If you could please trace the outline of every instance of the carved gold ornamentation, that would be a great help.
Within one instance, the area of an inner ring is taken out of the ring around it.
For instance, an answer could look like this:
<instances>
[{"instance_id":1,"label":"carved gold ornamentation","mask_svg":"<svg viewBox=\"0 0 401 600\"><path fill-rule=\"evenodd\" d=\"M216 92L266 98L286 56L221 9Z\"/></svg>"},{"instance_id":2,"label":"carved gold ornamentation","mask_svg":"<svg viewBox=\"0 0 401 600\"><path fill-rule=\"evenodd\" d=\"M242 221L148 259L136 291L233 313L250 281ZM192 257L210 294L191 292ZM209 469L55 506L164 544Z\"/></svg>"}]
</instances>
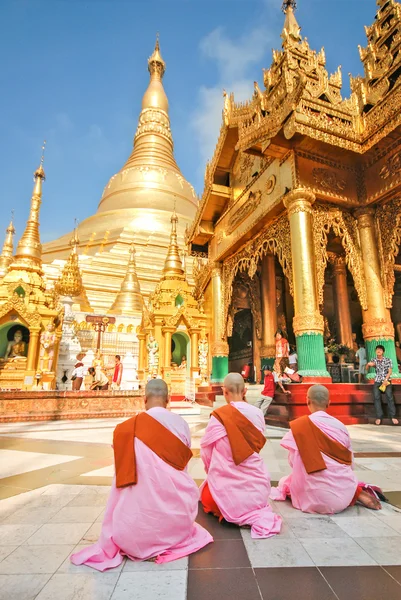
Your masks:
<instances>
[{"instance_id":1,"label":"carved gold ornamentation","mask_svg":"<svg viewBox=\"0 0 401 600\"><path fill-rule=\"evenodd\" d=\"M226 329L228 313L232 295L232 284L237 273L246 271L251 279L254 277L260 260L266 253L272 253L276 255L288 279L291 293L293 293L292 258L291 253L291 243L289 222L286 215L282 215L277 221L270 225L235 254L225 261L223 267L224 299L224 306L221 312L224 326Z\"/></svg>"},{"instance_id":2,"label":"carved gold ornamentation","mask_svg":"<svg viewBox=\"0 0 401 600\"><path fill-rule=\"evenodd\" d=\"M387 320L383 318L376 318L365 322L362 327L363 336L365 340L370 339L381 339L385 338L394 339L394 327L392 322Z\"/></svg>"},{"instance_id":3,"label":"carved gold ornamentation","mask_svg":"<svg viewBox=\"0 0 401 600\"><path fill-rule=\"evenodd\" d=\"M357 223L355 219L347 212L335 208L328 210L327 206L316 204L314 207L314 216L313 223L316 263L319 304L323 304L324 275L327 265L328 258L327 251L328 234L332 228L335 234L340 237L345 251L345 261L353 277L355 288L357 292L362 309L366 311L367 305L366 286L361 251L358 240Z\"/></svg>"},{"instance_id":4,"label":"carved gold ornamentation","mask_svg":"<svg viewBox=\"0 0 401 600\"><path fill-rule=\"evenodd\" d=\"M346 180L342 178L334 171L328 169L322 168L314 168L312 171L312 175L317 185L323 189L337 193L344 191L346 184Z\"/></svg>"},{"instance_id":5,"label":"carved gold ornamentation","mask_svg":"<svg viewBox=\"0 0 401 600\"><path fill-rule=\"evenodd\" d=\"M228 356L229 352L229 348L228 343L223 341L218 341L220 342L214 342L211 344L211 348L212 356Z\"/></svg>"},{"instance_id":6,"label":"carved gold ornamentation","mask_svg":"<svg viewBox=\"0 0 401 600\"><path fill-rule=\"evenodd\" d=\"M381 265L382 278L382 282L384 293L385 304L387 308L391 308L395 282L394 269L395 259L399 252L401 243L401 198L396 198L385 205L378 208L376 212L376 225L377 237L379 241L379 253Z\"/></svg>"},{"instance_id":7,"label":"carved gold ornamentation","mask_svg":"<svg viewBox=\"0 0 401 600\"><path fill-rule=\"evenodd\" d=\"M272 194L275 188L276 184L276 177L273 173L268 179L265 186L266 194L268 195Z\"/></svg>"},{"instance_id":8,"label":"carved gold ornamentation","mask_svg":"<svg viewBox=\"0 0 401 600\"><path fill-rule=\"evenodd\" d=\"M29 327L38 328L40 327L42 319L39 313L35 311L30 311L27 307L23 299L21 298L15 293L8 300L8 301L0 305L0 319L4 316L11 312L15 311L19 315L21 319L27 323Z\"/></svg>"},{"instance_id":9,"label":"carved gold ornamentation","mask_svg":"<svg viewBox=\"0 0 401 600\"><path fill-rule=\"evenodd\" d=\"M383 166L380 171L380 177L385 180L401 172L401 152L397 152L397 153L388 158Z\"/></svg>"},{"instance_id":10,"label":"carved gold ornamentation","mask_svg":"<svg viewBox=\"0 0 401 600\"><path fill-rule=\"evenodd\" d=\"M324 329L324 319L322 315L317 311L312 312L304 314L297 315L293 320L293 324L294 334L297 336L310 332L314 333L319 332L323 335Z\"/></svg>"},{"instance_id":11,"label":"carved gold ornamentation","mask_svg":"<svg viewBox=\"0 0 401 600\"><path fill-rule=\"evenodd\" d=\"M230 235L240 223L246 219L249 215L255 211L260 204L262 199L262 194L261 190L257 190L254 192L250 192L247 199L243 205L235 212L229 223L227 230L227 235Z\"/></svg>"}]
</instances>

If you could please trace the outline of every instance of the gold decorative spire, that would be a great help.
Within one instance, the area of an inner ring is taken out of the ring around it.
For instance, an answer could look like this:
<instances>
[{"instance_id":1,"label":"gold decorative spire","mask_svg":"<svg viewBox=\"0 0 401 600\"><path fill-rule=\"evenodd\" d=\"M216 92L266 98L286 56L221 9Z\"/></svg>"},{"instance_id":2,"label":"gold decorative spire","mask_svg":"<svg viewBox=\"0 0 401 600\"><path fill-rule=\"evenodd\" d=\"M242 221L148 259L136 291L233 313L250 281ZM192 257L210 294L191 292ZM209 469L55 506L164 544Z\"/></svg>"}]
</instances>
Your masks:
<instances>
[{"instance_id":1,"label":"gold decorative spire","mask_svg":"<svg viewBox=\"0 0 401 600\"><path fill-rule=\"evenodd\" d=\"M4 277L8 270L8 268L12 262L13 258L13 237L15 233L15 229L13 223L13 214L12 218L8 227L6 230L6 235L2 251L0 257L0 277Z\"/></svg>"},{"instance_id":2,"label":"gold decorative spire","mask_svg":"<svg viewBox=\"0 0 401 600\"><path fill-rule=\"evenodd\" d=\"M294 11L296 8L296 0L285 0L283 3L282 9L286 16L283 30L281 36L283 40L283 44L284 46L292 42L297 42L302 39L300 34L301 28L298 23L295 16Z\"/></svg>"},{"instance_id":3,"label":"gold decorative spire","mask_svg":"<svg viewBox=\"0 0 401 600\"><path fill-rule=\"evenodd\" d=\"M118 293L113 304L108 312L110 314L114 314L128 316L137 315L138 313L142 313L143 305L143 299L141 294L139 282L137 277L135 259L135 249L134 244L131 244L129 254L129 258L126 275L121 285L120 291Z\"/></svg>"},{"instance_id":4,"label":"gold decorative spire","mask_svg":"<svg viewBox=\"0 0 401 600\"><path fill-rule=\"evenodd\" d=\"M41 268L41 259L42 247L40 242L39 227L39 216L42 194L42 185L45 178L45 174L43 166L44 159L45 141L42 148L42 155L40 164L34 174L34 187L31 202L30 213L25 230L18 244L13 265L17 264L36 269Z\"/></svg>"},{"instance_id":5,"label":"gold decorative spire","mask_svg":"<svg viewBox=\"0 0 401 600\"><path fill-rule=\"evenodd\" d=\"M119 173L113 176L104 190L103 196L98 208L98 212L129 208L153 209L171 212L172 208L171 199L176 195L180 203L178 210L179 214L192 216L198 200L193 189L183 176L175 160L173 150L173 140L168 111L169 105L162 81L166 66L161 54L159 41L157 37L154 51L148 60L148 68L150 75L149 83L142 100L142 107L134 140L132 153Z\"/></svg>"},{"instance_id":6,"label":"gold decorative spire","mask_svg":"<svg viewBox=\"0 0 401 600\"><path fill-rule=\"evenodd\" d=\"M178 218L174 209L171 219L172 227L171 226L170 242L166 259L163 271L163 279L175 278L181 279L185 279L185 275L181 260L177 237L177 228Z\"/></svg>"},{"instance_id":7,"label":"gold decorative spire","mask_svg":"<svg viewBox=\"0 0 401 600\"><path fill-rule=\"evenodd\" d=\"M68 259L63 269L60 277L55 286L59 295L74 298L81 295L83 288L82 278L80 272L77 248L79 244L79 241L76 228L74 230L73 237L70 242L71 248L72 248Z\"/></svg>"}]
</instances>

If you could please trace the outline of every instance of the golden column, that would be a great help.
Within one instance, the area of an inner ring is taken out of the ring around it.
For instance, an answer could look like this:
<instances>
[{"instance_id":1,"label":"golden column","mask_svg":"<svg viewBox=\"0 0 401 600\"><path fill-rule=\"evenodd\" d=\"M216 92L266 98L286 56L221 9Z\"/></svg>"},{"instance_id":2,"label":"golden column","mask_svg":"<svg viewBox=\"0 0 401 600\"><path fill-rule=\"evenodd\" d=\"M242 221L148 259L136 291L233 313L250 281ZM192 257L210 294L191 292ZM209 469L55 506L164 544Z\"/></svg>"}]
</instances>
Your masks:
<instances>
[{"instance_id":1,"label":"golden column","mask_svg":"<svg viewBox=\"0 0 401 600\"><path fill-rule=\"evenodd\" d=\"M192 329L190 333L191 349L191 376L195 372L199 372L199 353L198 355L199 349L199 336L200 330L196 329Z\"/></svg>"},{"instance_id":2,"label":"golden column","mask_svg":"<svg viewBox=\"0 0 401 600\"><path fill-rule=\"evenodd\" d=\"M171 348L172 336L175 331L175 328L163 328L165 345L164 343L164 366L167 370L171 368Z\"/></svg>"},{"instance_id":3,"label":"golden column","mask_svg":"<svg viewBox=\"0 0 401 600\"><path fill-rule=\"evenodd\" d=\"M366 285L367 301L368 310L362 311L363 317L363 335L365 340L368 359L372 359L375 355L375 348L379 343L385 347L386 355L393 361L393 377L400 378L396 356L394 338L394 328L389 311L385 305L380 266L375 229L374 208L367 207L360 209L355 212L358 227ZM372 372L367 378L373 378Z\"/></svg>"},{"instance_id":4,"label":"golden column","mask_svg":"<svg viewBox=\"0 0 401 600\"><path fill-rule=\"evenodd\" d=\"M339 343L347 346L352 349L353 346L351 316L349 302L347 278L346 265L345 257L340 255L334 255L330 254L329 259L333 268L333 289L337 323L337 330L339 339Z\"/></svg>"},{"instance_id":5,"label":"golden column","mask_svg":"<svg viewBox=\"0 0 401 600\"><path fill-rule=\"evenodd\" d=\"M327 381L330 377L326 367L323 338L324 324L323 318L319 311L315 262L313 230L313 212L312 205L315 200L315 196L312 192L301 189L295 189L287 194L284 199L284 204L288 211L291 236L291 248L293 268L294 302L295 315L293 321L293 327L296 338L299 372L307 381Z\"/></svg>"},{"instance_id":6,"label":"golden column","mask_svg":"<svg viewBox=\"0 0 401 600\"><path fill-rule=\"evenodd\" d=\"M137 333L137 337L139 341L139 346L138 369L138 376L139 380L143 380L146 366L146 333Z\"/></svg>"},{"instance_id":7,"label":"golden column","mask_svg":"<svg viewBox=\"0 0 401 600\"><path fill-rule=\"evenodd\" d=\"M274 254L268 254L263 257L261 267L261 294L262 316L262 342L261 355L262 359L275 357L275 333L277 329L276 287L275 258ZM262 361L262 363L267 361Z\"/></svg>"},{"instance_id":8,"label":"golden column","mask_svg":"<svg viewBox=\"0 0 401 600\"><path fill-rule=\"evenodd\" d=\"M27 362L27 371L35 371L37 368L38 352L40 329L32 328L31 327L30 332L28 351Z\"/></svg>"},{"instance_id":9,"label":"golden column","mask_svg":"<svg viewBox=\"0 0 401 600\"><path fill-rule=\"evenodd\" d=\"M228 357L229 351L228 344L226 340L224 332L223 313L223 295L222 272L222 267L221 263L216 262L212 270L212 293L213 315L213 337L211 349L212 359L212 382L220 384L228 373Z\"/></svg>"}]
</instances>

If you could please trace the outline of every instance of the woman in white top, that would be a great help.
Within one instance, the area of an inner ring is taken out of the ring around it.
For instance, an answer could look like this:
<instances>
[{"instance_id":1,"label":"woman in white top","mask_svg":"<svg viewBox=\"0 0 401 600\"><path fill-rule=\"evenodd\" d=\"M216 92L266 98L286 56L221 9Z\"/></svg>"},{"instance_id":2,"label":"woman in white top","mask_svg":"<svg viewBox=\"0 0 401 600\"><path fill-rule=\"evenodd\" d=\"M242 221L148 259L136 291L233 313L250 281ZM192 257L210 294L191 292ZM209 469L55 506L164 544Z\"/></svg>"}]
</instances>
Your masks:
<instances>
[{"instance_id":1,"label":"woman in white top","mask_svg":"<svg viewBox=\"0 0 401 600\"><path fill-rule=\"evenodd\" d=\"M83 380L85 373L85 368L83 363L79 361L75 364L75 366L71 374L72 386L72 390L75 391L79 391L81 388Z\"/></svg>"}]
</instances>

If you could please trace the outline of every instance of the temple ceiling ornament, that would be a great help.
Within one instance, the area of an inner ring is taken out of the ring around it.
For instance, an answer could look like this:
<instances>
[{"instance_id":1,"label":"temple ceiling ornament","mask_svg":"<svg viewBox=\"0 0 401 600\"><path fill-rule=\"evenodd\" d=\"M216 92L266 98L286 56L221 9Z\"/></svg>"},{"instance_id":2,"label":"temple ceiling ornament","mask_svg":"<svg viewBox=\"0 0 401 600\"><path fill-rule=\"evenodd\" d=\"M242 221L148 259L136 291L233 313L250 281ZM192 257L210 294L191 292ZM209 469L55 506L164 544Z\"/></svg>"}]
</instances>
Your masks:
<instances>
[{"instance_id":1,"label":"temple ceiling ornament","mask_svg":"<svg viewBox=\"0 0 401 600\"><path fill-rule=\"evenodd\" d=\"M327 250L328 236L331 229L341 240L345 253L345 258L346 264L353 277L354 283L362 309L366 311L367 305L366 284L364 274L361 250L358 241L357 225L355 220L348 212L333 208L327 209L327 206L315 204L313 208L313 225L317 278L319 304L323 306L323 298L325 278L325 272L329 258Z\"/></svg>"}]
</instances>

